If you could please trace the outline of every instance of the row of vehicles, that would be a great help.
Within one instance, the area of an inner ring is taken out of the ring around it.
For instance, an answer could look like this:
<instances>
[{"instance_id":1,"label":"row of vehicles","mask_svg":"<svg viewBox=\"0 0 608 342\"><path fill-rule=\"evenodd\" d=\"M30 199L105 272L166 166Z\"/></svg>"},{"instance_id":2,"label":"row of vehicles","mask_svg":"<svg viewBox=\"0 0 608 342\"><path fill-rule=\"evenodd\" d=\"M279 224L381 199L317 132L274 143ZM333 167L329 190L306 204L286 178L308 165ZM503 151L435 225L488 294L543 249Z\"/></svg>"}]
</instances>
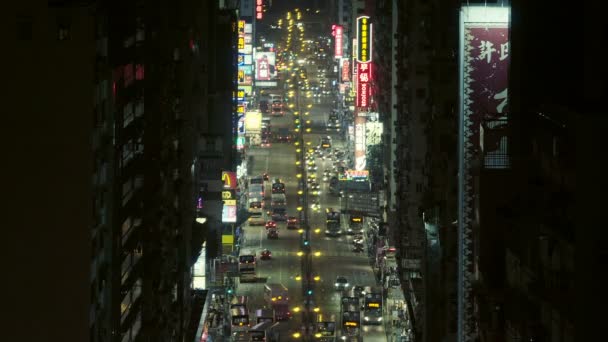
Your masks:
<instances>
[{"instance_id":1,"label":"row of vehicles","mask_svg":"<svg viewBox=\"0 0 608 342\"><path fill-rule=\"evenodd\" d=\"M341 213L332 208L326 208L326 227L325 234L328 236L340 236L344 230L348 235L356 235L363 234L364 228L364 218L362 214L358 213L352 213L348 215L348 221L345 223L345 227L342 226L342 222L341 217L346 215L341 215Z\"/></svg>"},{"instance_id":2,"label":"row of vehicles","mask_svg":"<svg viewBox=\"0 0 608 342\"><path fill-rule=\"evenodd\" d=\"M246 296L237 296L233 297L230 303L231 329L232 341L281 341L279 333L276 328L280 321L291 319L291 313L289 310L290 303L288 290L283 284L277 283L267 283L264 287L264 299L266 305L262 308L256 310L254 318L251 317L249 305L249 298Z\"/></svg>"},{"instance_id":3,"label":"row of vehicles","mask_svg":"<svg viewBox=\"0 0 608 342\"><path fill-rule=\"evenodd\" d=\"M265 195L264 177L261 176L257 177L251 177L248 182L248 197L249 225L264 225L270 218L274 221L287 221L287 202L285 192L285 184L278 179L275 179L272 185L272 189L270 210L266 211L264 209Z\"/></svg>"}]
</instances>

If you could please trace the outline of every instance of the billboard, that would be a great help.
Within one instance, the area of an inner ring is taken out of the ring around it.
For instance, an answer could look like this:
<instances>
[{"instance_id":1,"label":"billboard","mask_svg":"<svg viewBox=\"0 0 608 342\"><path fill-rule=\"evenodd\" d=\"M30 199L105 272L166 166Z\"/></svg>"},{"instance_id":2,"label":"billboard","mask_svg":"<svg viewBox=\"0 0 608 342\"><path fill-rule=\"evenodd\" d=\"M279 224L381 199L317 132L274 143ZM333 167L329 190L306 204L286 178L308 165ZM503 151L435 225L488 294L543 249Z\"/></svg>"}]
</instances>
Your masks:
<instances>
[{"instance_id":1,"label":"billboard","mask_svg":"<svg viewBox=\"0 0 608 342\"><path fill-rule=\"evenodd\" d=\"M342 58L342 82L349 82L350 80L350 62L348 58L344 58L343 60Z\"/></svg>"},{"instance_id":2,"label":"billboard","mask_svg":"<svg viewBox=\"0 0 608 342\"><path fill-rule=\"evenodd\" d=\"M252 34L253 32L253 25L250 23L246 23L245 25L245 29L244 33L248 34Z\"/></svg>"},{"instance_id":3,"label":"billboard","mask_svg":"<svg viewBox=\"0 0 608 342\"><path fill-rule=\"evenodd\" d=\"M366 63L372 61L372 25L369 16L362 16L357 18L356 23L356 27L357 35L356 37L358 45L356 49L356 58L358 62L362 63Z\"/></svg>"},{"instance_id":4,"label":"billboard","mask_svg":"<svg viewBox=\"0 0 608 342\"><path fill-rule=\"evenodd\" d=\"M236 223L237 219L237 206L235 205L224 205L222 211L222 222L225 223Z\"/></svg>"},{"instance_id":5,"label":"billboard","mask_svg":"<svg viewBox=\"0 0 608 342\"><path fill-rule=\"evenodd\" d=\"M239 20L238 23L238 36L243 36L245 33L245 28L246 22L243 20Z\"/></svg>"},{"instance_id":6,"label":"billboard","mask_svg":"<svg viewBox=\"0 0 608 342\"><path fill-rule=\"evenodd\" d=\"M241 86L252 86L253 84L253 69L251 65L241 65L243 66L238 66L238 85Z\"/></svg>"},{"instance_id":7,"label":"billboard","mask_svg":"<svg viewBox=\"0 0 608 342\"><path fill-rule=\"evenodd\" d=\"M275 52L256 52L255 57L256 69L255 81L268 81L272 80L276 77L277 73L276 66L276 59Z\"/></svg>"},{"instance_id":8,"label":"billboard","mask_svg":"<svg viewBox=\"0 0 608 342\"><path fill-rule=\"evenodd\" d=\"M340 25L332 25L332 34L334 37L334 45L335 43L334 52L334 58L342 58L343 56L343 27Z\"/></svg>"},{"instance_id":9,"label":"billboard","mask_svg":"<svg viewBox=\"0 0 608 342\"><path fill-rule=\"evenodd\" d=\"M251 112L246 112L245 117L245 131L248 133L253 133L251 134L259 133L261 132L262 120L262 113L258 111L249 111Z\"/></svg>"},{"instance_id":10,"label":"billboard","mask_svg":"<svg viewBox=\"0 0 608 342\"><path fill-rule=\"evenodd\" d=\"M460 83L459 110L459 132L458 213L458 306L457 339L463 341L472 340L476 330L476 325L473 319L469 318L469 313L473 311L472 302L467 300L472 294L475 278L474 269L465 265L474 265L474 257L477 253L473 244L474 238L473 227L476 221L476 179L475 174L479 166L477 162L480 158L480 126L491 125L502 122L506 124L508 117L507 95L509 56L509 28L510 8L506 6L497 7L489 6L462 6L460 12L459 49L459 79ZM498 136L498 141L503 142L505 148L502 168L508 168L508 155L506 149L507 135Z\"/></svg>"},{"instance_id":11,"label":"billboard","mask_svg":"<svg viewBox=\"0 0 608 342\"><path fill-rule=\"evenodd\" d=\"M371 63L361 63L357 62L357 87L356 106L365 108L369 106L370 89L371 73Z\"/></svg>"},{"instance_id":12,"label":"billboard","mask_svg":"<svg viewBox=\"0 0 608 342\"><path fill-rule=\"evenodd\" d=\"M372 121L374 122L367 121L365 125L366 131L366 143L368 146L373 145L382 144L383 125L380 121ZM371 114L373 113L368 113Z\"/></svg>"},{"instance_id":13,"label":"billboard","mask_svg":"<svg viewBox=\"0 0 608 342\"><path fill-rule=\"evenodd\" d=\"M366 169L366 160L365 123L365 118L357 116L355 119L355 170L361 171Z\"/></svg>"},{"instance_id":14,"label":"billboard","mask_svg":"<svg viewBox=\"0 0 608 342\"><path fill-rule=\"evenodd\" d=\"M255 10L256 14L256 18L257 20L261 20L263 17L263 0L256 0L256 8Z\"/></svg>"},{"instance_id":15,"label":"billboard","mask_svg":"<svg viewBox=\"0 0 608 342\"><path fill-rule=\"evenodd\" d=\"M229 171L222 171L222 174L221 179L223 183L223 188L226 189L236 189L238 186L237 177L235 172Z\"/></svg>"},{"instance_id":16,"label":"billboard","mask_svg":"<svg viewBox=\"0 0 608 342\"><path fill-rule=\"evenodd\" d=\"M253 95L252 94L253 88L252 86L242 85L244 86L239 86L239 90L245 91L244 92L245 97Z\"/></svg>"}]
</instances>

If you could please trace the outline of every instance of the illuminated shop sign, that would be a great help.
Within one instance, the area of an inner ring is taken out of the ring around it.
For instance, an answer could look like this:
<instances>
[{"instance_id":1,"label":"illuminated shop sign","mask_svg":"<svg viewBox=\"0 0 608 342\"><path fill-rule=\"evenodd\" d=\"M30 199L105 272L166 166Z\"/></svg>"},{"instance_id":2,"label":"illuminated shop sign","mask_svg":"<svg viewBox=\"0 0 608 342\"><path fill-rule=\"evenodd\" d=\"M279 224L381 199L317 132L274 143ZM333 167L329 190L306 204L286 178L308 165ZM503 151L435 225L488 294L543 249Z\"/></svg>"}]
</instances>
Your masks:
<instances>
[{"instance_id":1,"label":"illuminated shop sign","mask_svg":"<svg viewBox=\"0 0 608 342\"><path fill-rule=\"evenodd\" d=\"M245 34L245 24L246 24L244 20L239 20L238 23L238 35L241 36Z\"/></svg>"},{"instance_id":2,"label":"illuminated shop sign","mask_svg":"<svg viewBox=\"0 0 608 342\"><path fill-rule=\"evenodd\" d=\"M256 18L257 20L261 20L263 17L263 0L256 0Z\"/></svg>"},{"instance_id":3,"label":"illuminated shop sign","mask_svg":"<svg viewBox=\"0 0 608 342\"><path fill-rule=\"evenodd\" d=\"M343 27L340 25L332 25L332 35L334 36L335 50L334 57L337 58L341 58L343 55Z\"/></svg>"},{"instance_id":4,"label":"illuminated shop sign","mask_svg":"<svg viewBox=\"0 0 608 342\"><path fill-rule=\"evenodd\" d=\"M358 45L355 51L357 52L356 56L358 62L365 63L372 61L372 27L369 16L362 16L357 18L357 41Z\"/></svg>"},{"instance_id":5,"label":"illuminated shop sign","mask_svg":"<svg viewBox=\"0 0 608 342\"><path fill-rule=\"evenodd\" d=\"M357 81L357 89L356 106L361 107L368 107L369 105L370 92L371 70L371 63L357 63L357 73L356 77Z\"/></svg>"}]
</instances>

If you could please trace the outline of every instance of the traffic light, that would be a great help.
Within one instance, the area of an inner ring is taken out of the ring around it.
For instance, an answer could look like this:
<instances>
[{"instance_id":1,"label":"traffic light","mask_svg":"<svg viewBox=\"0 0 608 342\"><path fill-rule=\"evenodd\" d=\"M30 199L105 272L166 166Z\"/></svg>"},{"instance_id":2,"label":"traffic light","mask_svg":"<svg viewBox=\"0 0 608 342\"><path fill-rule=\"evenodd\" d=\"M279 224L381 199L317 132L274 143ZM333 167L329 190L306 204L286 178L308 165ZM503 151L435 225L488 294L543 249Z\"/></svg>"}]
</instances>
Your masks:
<instances>
[{"instance_id":1,"label":"traffic light","mask_svg":"<svg viewBox=\"0 0 608 342\"><path fill-rule=\"evenodd\" d=\"M228 288L227 291L228 294L233 294L233 289L232 288Z\"/></svg>"},{"instance_id":2,"label":"traffic light","mask_svg":"<svg viewBox=\"0 0 608 342\"><path fill-rule=\"evenodd\" d=\"M309 241L308 240L304 240L303 244L305 245L303 246L308 246L309 245Z\"/></svg>"},{"instance_id":3,"label":"traffic light","mask_svg":"<svg viewBox=\"0 0 608 342\"><path fill-rule=\"evenodd\" d=\"M313 293L312 289L308 289L310 290L307 290L307 295L311 296Z\"/></svg>"}]
</instances>

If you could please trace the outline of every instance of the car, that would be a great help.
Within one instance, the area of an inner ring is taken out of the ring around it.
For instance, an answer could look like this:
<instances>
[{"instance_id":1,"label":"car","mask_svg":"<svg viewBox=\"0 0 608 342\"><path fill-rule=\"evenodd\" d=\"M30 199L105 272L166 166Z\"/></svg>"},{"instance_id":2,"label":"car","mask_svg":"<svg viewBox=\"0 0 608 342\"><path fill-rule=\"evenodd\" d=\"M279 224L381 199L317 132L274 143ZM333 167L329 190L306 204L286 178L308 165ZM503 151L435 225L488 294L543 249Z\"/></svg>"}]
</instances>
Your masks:
<instances>
[{"instance_id":1,"label":"car","mask_svg":"<svg viewBox=\"0 0 608 342\"><path fill-rule=\"evenodd\" d=\"M271 189L272 194L286 193L285 192L285 187L284 183L275 183L273 184L272 185L272 191Z\"/></svg>"},{"instance_id":2,"label":"car","mask_svg":"<svg viewBox=\"0 0 608 342\"><path fill-rule=\"evenodd\" d=\"M270 260L272 258L272 254L270 250L266 249L263 249L261 252L261 259L264 260Z\"/></svg>"},{"instance_id":3,"label":"car","mask_svg":"<svg viewBox=\"0 0 608 342\"><path fill-rule=\"evenodd\" d=\"M349 285L349 283L346 277L342 276L337 276L335 283L335 288L338 290L344 290L348 289Z\"/></svg>"},{"instance_id":4,"label":"car","mask_svg":"<svg viewBox=\"0 0 608 342\"><path fill-rule=\"evenodd\" d=\"M265 227L267 230L272 228L276 228L276 226L277 226L275 221L267 221L265 225Z\"/></svg>"},{"instance_id":5,"label":"car","mask_svg":"<svg viewBox=\"0 0 608 342\"><path fill-rule=\"evenodd\" d=\"M273 228L267 230L267 238L270 239L278 239L279 236L278 233L277 229Z\"/></svg>"},{"instance_id":6,"label":"car","mask_svg":"<svg viewBox=\"0 0 608 342\"><path fill-rule=\"evenodd\" d=\"M289 216L287 222L287 229L298 229L298 222L296 217L293 216Z\"/></svg>"},{"instance_id":7,"label":"car","mask_svg":"<svg viewBox=\"0 0 608 342\"><path fill-rule=\"evenodd\" d=\"M271 147L271 144L270 139L266 138L263 138L261 141L261 147L265 147L266 148Z\"/></svg>"}]
</instances>

